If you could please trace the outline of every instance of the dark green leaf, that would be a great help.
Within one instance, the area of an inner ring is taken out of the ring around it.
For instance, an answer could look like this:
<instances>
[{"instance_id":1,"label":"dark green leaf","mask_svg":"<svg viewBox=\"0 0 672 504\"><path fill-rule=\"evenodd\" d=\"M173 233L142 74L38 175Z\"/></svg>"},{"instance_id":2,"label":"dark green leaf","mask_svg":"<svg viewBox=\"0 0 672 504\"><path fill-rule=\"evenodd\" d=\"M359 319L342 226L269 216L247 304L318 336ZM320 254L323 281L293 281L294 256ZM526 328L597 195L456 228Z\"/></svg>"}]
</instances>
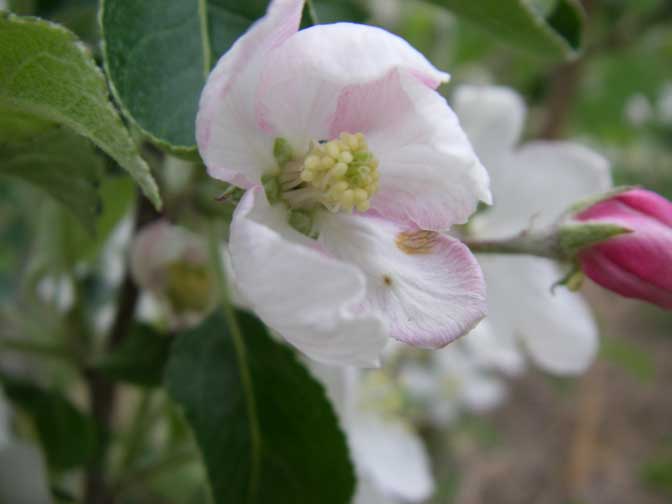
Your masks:
<instances>
[{"instance_id":1,"label":"dark green leaf","mask_svg":"<svg viewBox=\"0 0 672 504\"><path fill-rule=\"evenodd\" d=\"M263 325L251 315L240 313L239 317L246 347L244 354L239 355L225 322L220 315L215 315L196 329L181 335L175 343L166 374L166 383L169 393L183 407L203 454L217 504L244 503L293 504L297 503L344 504L350 502L354 487L354 477L344 437L322 387L313 379L288 348L271 340ZM246 387L241 382L241 373L250 372L253 393L251 397L245 394Z\"/></svg>"},{"instance_id":2,"label":"dark green leaf","mask_svg":"<svg viewBox=\"0 0 672 504\"><path fill-rule=\"evenodd\" d=\"M162 381L165 366L169 356L172 339L165 335L159 333L147 325L138 325L119 347L105 357L97 366L105 375L114 380L122 381L141 386L159 386Z\"/></svg>"},{"instance_id":3,"label":"dark green leaf","mask_svg":"<svg viewBox=\"0 0 672 504\"><path fill-rule=\"evenodd\" d=\"M195 118L200 94L211 67L251 25L265 13L268 0L145 0L106 0L101 3L101 28L105 66L115 95L126 114L156 143L178 154L195 153Z\"/></svg>"},{"instance_id":4,"label":"dark green leaf","mask_svg":"<svg viewBox=\"0 0 672 504\"><path fill-rule=\"evenodd\" d=\"M94 232L96 218L99 212L101 203L98 193L98 187L103 168L102 160L96 153L91 143L84 138L61 126L38 120L20 113L14 113L0 109L0 173L17 177L29 182L38 187L66 206L90 233Z\"/></svg>"},{"instance_id":5,"label":"dark green leaf","mask_svg":"<svg viewBox=\"0 0 672 504\"><path fill-rule=\"evenodd\" d=\"M541 8L535 8L533 2L521 0L428 0L433 3L447 8L504 41L540 55L566 59L574 57L581 48L584 19L583 12L578 0L557 0L553 8L546 16Z\"/></svg>"},{"instance_id":6,"label":"dark green leaf","mask_svg":"<svg viewBox=\"0 0 672 504\"><path fill-rule=\"evenodd\" d=\"M139 155L135 145L109 99L105 80L90 54L74 35L62 27L39 19L19 17L0 11L0 107L30 115L65 126L92 141L113 158L132 175L155 205L160 205L158 190L147 165Z\"/></svg>"},{"instance_id":7,"label":"dark green leaf","mask_svg":"<svg viewBox=\"0 0 672 504\"><path fill-rule=\"evenodd\" d=\"M363 23L369 15L369 11L365 8L364 3L358 0L313 0L313 4L320 23L332 23L342 21L346 21Z\"/></svg>"},{"instance_id":8,"label":"dark green leaf","mask_svg":"<svg viewBox=\"0 0 672 504\"><path fill-rule=\"evenodd\" d=\"M7 377L2 377L1 381L7 397L17 406L31 416L42 445L45 451L48 463L51 468L62 470L84 465L89 461L96 448L96 434L95 425L92 420L77 409L67 398L57 391L50 391L44 390L30 383Z\"/></svg>"}]
</instances>

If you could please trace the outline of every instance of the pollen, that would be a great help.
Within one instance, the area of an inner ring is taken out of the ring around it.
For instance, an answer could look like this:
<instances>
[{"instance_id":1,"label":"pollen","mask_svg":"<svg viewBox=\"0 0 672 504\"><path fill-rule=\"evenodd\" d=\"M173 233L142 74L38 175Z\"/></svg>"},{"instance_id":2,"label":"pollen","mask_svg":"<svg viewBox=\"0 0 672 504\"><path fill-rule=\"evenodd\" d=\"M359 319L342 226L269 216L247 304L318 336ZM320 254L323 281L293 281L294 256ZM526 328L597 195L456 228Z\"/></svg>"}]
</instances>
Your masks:
<instances>
[{"instance_id":1,"label":"pollen","mask_svg":"<svg viewBox=\"0 0 672 504\"><path fill-rule=\"evenodd\" d=\"M371 197L377 192L379 184L378 161L369 150L365 137L362 133L352 134L345 132L340 134L338 138L322 143L314 143L305 159L300 175L300 179L313 189L317 190L320 202L329 210L333 212L343 211L348 212L356 211L363 212L369 210Z\"/></svg>"},{"instance_id":2,"label":"pollen","mask_svg":"<svg viewBox=\"0 0 672 504\"><path fill-rule=\"evenodd\" d=\"M439 235L437 232L424 230L416 230L412 231L402 232L398 234L395 241L398 248L403 252L409 255L424 254L431 254L439 241Z\"/></svg>"}]
</instances>

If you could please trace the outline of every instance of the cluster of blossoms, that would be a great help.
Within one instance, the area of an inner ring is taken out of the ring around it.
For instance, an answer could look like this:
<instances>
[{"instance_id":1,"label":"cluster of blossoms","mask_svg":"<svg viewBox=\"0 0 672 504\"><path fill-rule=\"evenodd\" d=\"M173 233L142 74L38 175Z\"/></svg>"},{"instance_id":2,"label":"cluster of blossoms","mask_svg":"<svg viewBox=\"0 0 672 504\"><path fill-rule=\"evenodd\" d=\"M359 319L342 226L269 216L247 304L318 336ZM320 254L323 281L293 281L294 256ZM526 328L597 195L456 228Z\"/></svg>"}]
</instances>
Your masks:
<instances>
[{"instance_id":1,"label":"cluster of blossoms","mask_svg":"<svg viewBox=\"0 0 672 504\"><path fill-rule=\"evenodd\" d=\"M219 60L203 92L197 122L198 147L211 176L246 190L231 222L229 275L240 299L272 329L313 360L313 371L325 383L346 431L360 476L357 503L422 501L434 490L427 454L412 424L422 421L444 427L465 411L482 412L494 407L507 395L503 376L522 372L528 355L536 365L557 374L581 373L592 361L597 351L597 326L584 299L566 289L549 289L564 274L553 260L543 257L472 254L457 238L500 240L538 229L554 230L574 202L605 193L611 186L608 164L601 156L575 143L539 141L518 145L526 116L522 99L508 88L463 86L454 95L455 114L435 89L448 78L403 40L380 29L344 23L298 30L303 0L274 0L267 13ZM610 222L633 232L579 252L576 258L588 276L611 290L671 308L669 267L672 203L646 191L634 190L597 203L572 217L578 222ZM135 278L175 315L173 325L193 324L212 307L213 298L204 246L195 236L165 223L157 223L141 233L132 249ZM469 337L429 356L408 347L441 348L468 332ZM377 365L382 354L385 366L377 370L354 369ZM472 216L481 201L492 206Z\"/></svg>"}]
</instances>

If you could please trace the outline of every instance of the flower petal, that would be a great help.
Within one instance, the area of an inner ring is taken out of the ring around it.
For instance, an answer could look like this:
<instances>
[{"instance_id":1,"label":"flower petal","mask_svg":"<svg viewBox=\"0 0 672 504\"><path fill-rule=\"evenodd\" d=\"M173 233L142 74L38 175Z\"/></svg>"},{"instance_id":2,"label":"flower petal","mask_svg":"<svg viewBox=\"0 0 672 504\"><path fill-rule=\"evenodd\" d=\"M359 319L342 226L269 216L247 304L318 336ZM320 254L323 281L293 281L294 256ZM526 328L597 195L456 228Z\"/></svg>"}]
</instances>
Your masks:
<instances>
[{"instance_id":1,"label":"flower petal","mask_svg":"<svg viewBox=\"0 0 672 504\"><path fill-rule=\"evenodd\" d=\"M283 208L269 206L261 188L254 188L247 192L237 209L231 227L230 248L232 264L238 286L245 299L250 302L254 310L265 323L310 357L325 363L348 364L363 366L377 365L378 358L387 340L384 325L379 317L354 309L363 301L365 281L363 275L353 266L328 257L317 248L318 244L290 228Z\"/></svg>"},{"instance_id":2,"label":"flower petal","mask_svg":"<svg viewBox=\"0 0 672 504\"><path fill-rule=\"evenodd\" d=\"M434 484L431 474L429 459L424 446L418 435L407 425L398 419L386 417L382 414L371 410L366 410L364 405L354 409L348 430L354 458L361 464L364 474L369 476L385 494L415 502L428 498L434 492Z\"/></svg>"},{"instance_id":3,"label":"flower petal","mask_svg":"<svg viewBox=\"0 0 672 504\"><path fill-rule=\"evenodd\" d=\"M433 348L442 347L471 330L485 316L485 284L476 260L462 243L450 237L429 231L406 231L401 226L374 216L361 215L331 214L322 218L320 241L335 257L354 264L367 276L367 306L380 313L389 323L392 337L415 346Z\"/></svg>"},{"instance_id":4,"label":"flower petal","mask_svg":"<svg viewBox=\"0 0 672 504\"><path fill-rule=\"evenodd\" d=\"M488 306L489 320L504 339L513 336L521 339L536 364L548 371L559 374L575 374L584 371L591 363L596 355L598 344L598 331L589 309L582 297L560 287L551 294L551 287L562 275L551 262L541 258L525 257L510 257L479 254L478 259L483 269L488 287Z\"/></svg>"},{"instance_id":5,"label":"flower petal","mask_svg":"<svg viewBox=\"0 0 672 504\"><path fill-rule=\"evenodd\" d=\"M417 51L401 38L379 28L349 23L339 23L328 25L321 25L302 30L285 42L267 61L259 97L261 101L259 109L260 120L279 135L287 139L297 150L305 152L310 140L328 139L330 119L335 113L339 97L345 88L379 80L395 69L405 69L426 85L436 89L440 83L448 80L448 75L437 70Z\"/></svg>"},{"instance_id":6,"label":"flower petal","mask_svg":"<svg viewBox=\"0 0 672 504\"><path fill-rule=\"evenodd\" d=\"M491 160L489 165L492 175L492 188L495 199L495 205L476 218L474 230L478 235L493 238L507 237L529 227L532 221L538 229L551 225L574 203L585 198L608 190L611 186L608 163L602 156L580 145L567 142L539 142L529 143L509 156L504 154L497 160Z\"/></svg>"},{"instance_id":7,"label":"flower petal","mask_svg":"<svg viewBox=\"0 0 672 504\"><path fill-rule=\"evenodd\" d=\"M333 137L344 131L365 133L370 148L380 161L380 189L371 202L372 208L387 218L433 230L445 230L455 223L464 223L475 210L479 201L491 202L488 174L478 160L457 119L443 97L425 86L406 72L394 70L382 78L372 82L347 87L341 92L329 135Z\"/></svg>"},{"instance_id":8,"label":"flower petal","mask_svg":"<svg viewBox=\"0 0 672 504\"><path fill-rule=\"evenodd\" d=\"M507 87L489 86L463 85L457 88L452 101L463 128L466 132L480 158L484 163L490 173L494 177L490 163L497 160L500 155L511 151L519 140L524 124L526 113L526 108L521 96Z\"/></svg>"},{"instance_id":9,"label":"flower petal","mask_svg":"<svg viewBox=\"0 0 672 504\"><path fill-rule=\"evenodd\" d=\"M519 375L525 368L524 356L513 334L504 334L497 332L488 318L479 323L477 327L462 339L460 340L460 344L470 358L475 360L481 366L487 368L493 368L509 375Z\"/></svg>"},{"instance_id":10,"label":"flower petal","mask_svg":"<svg viewBox=\"0 0 672 504\"><path fill-rule=\"evenodd\" d=\"M270 51L278 46L297 31L299 26L304 0L274 0L263 18L256 22L220 59L209 77L201 97L196 123L198 148L211 176L244 187L249 187L258 180L264 169L274 166L272 151L273 137L263 132L263 125L258 123L256 115L256 93L265 59Z\"/></svg>"}]
</instances>

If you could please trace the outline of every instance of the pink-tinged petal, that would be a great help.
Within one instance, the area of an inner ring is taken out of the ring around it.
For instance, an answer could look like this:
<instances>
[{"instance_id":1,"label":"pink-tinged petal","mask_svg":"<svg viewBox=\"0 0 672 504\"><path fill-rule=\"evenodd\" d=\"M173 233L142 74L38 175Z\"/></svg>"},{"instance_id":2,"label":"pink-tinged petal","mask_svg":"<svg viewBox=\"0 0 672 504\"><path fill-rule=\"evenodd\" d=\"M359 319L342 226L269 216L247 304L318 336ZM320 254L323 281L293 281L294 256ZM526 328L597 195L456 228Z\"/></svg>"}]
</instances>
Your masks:
<instances>
[{"instance_id":1,"label":"pink-tinged petal","mask_svg":"<svg viewBox=\"0 0 672 504\"><path fill-rule=\"evenodd\" d=\"M608 260L610 264L605 264L606 269L611 270L613 265L618 265L623 271L624 279L631 275L639 278L640 282L648 283L657 288L672 293L672 229L663 225L657 221L641 215L631 215L621 214L618 218L598 219L591 219L591 221L597 220L611 222L634 231L630 234L624 235L608 240L589 249L582 257L590 256L593 251L599 251L599 256ZM667 298L663 296L663 304L667 303ZM625 287L617 292L624 293ZM591 274L595 270L590 268Z\"/></svg>"},{"instance_id":2,"label":"pink-tinged petal","mask_svg":"<svg viewBox=\"0 0 672 504\"><path fill-rule=\"evenodd\" d=\"M668 310L672 309L672 291L658 287L653 284L644 282L636 275L623 268L599 250L591 250L581 255L581 265L584 272L591 280L605 288L626 297L648 301Z\"/></svg>"},{"instance_id":3,"label":"pink-tinged petal","mask_svg":"<svg viewBox=\"0 0 672 504\"><path fill-rule=\"evenodd\" d=\"M579 256L583 271L593 280L604 287L627 297L642 299L656 304L667 309L672 309L672 202L652 192L640 189L634 189L614 196L598 203L574 216L578 221L612 223L631 230L631 233L613 238L582 251Z\"/></svg>"},{"instance_id":4,"label":"pink-tinged petal","mask_svg":"<svg viewBox=\"0 0 672 504\"><path fill-rule=\"evenodd\" d=\"M451 237L429 231L409 230L389 221L373 216L336 214L324 216L321 222L320 243L334 256L357 266L366 276L366 307L380 313L389 323L391 334L396 339L415 346L430 348L442 347L471 330L485 316L485 286L479 266L467 247Z\"/></svg>"},{"instance_id":5,"label":"pink-tinged petal","mask_svg":"<svg viewBox=\"0 0 672 504\"><path fill-rule=\"evenodd\" d=\"M431 230L444 230L457 223L464 223L475 210L479 201L490 202L487 173L476 157L454 114L442 97L402 71L394 70L382 78L368 83L349 86L340 93L336 113L333 118L329 136L333 137L343 131L365 133L370 149L379 160L380 189L371 202L372 208L389 219Z\"/></svg>"},{"instance_id":6,"label":"pink-tinged petal","mask_svg":"<svg viewBox=\"0 0 672 504\"><path fill-rule=\"evenodd\" d=\"M657 220L666 225L672 227L672 202L660 195L651 191L640 189L633 189L619 194L608 200L595 205L580 213L577 217L580 220L598 219L615 213L628 212L628 211L639 213Z\"/></svg>"},{"instance_id":7,"label":"pink-tinged petal","mask_svg":"<svg viewBox=\"0 0 672 504\"><path fill-rule=\"evenodd\" d=\"M607 160L586 147L568 142L555 142L538 141L528 143L516 151L504 153L497 159L486 164L491 174L491 186L494 198L494 205L475 218L473 231L479 236L494 239L508 237L530 227L531 223L537 230L550 226L577 201L605 192L611 187L611 179Z\"/></svg>"},{"instance_id":8,"label":"pink-tinged petal","mask_svg":"<svg viewBox=\"0 0 672 504\"><path fill-rule=\"evenodd\" d=\"M448 81L448 75L435 69L425 57L400 38L379 28L348 23L340 23L329 25L319 25L301 31L285 42L269 59L263 75L263 83L259 93L259 120L278 135L288 140L299 151L305 151L310 140L330 139L329 126L342 91L350 86L360 85L381 79L394 69L402 69L410 73L425 87L435 88L442 82Z\"/></svg>"},{"instance_id":9,"label":"pink-tinged petal","mask_svg":"<svg viewBox=\"0 0 672 504\"><path fill-rule=\"evenodd\" d=\"M452 102L461 124L479 156L491 173L495 168L490 168L490 161L496 161L500 156L513 150L520 138L523 129L526 113L526 108L521 96L507 87L487 86L463 85L458 87L454 94Z\"/></svg>"},{"instance_id":10,"label":"pink-tinged petal","mask_svg":"<svg viewBox=\"0 0 672 504\"><path fill-rule=\"evenodd\" d=\"M672 202L654 192L641 189L633 189L617 196L617 199L634 209L657 220L666 225L672 227Z\"/></svg>"},{"instance_id":11,"label":"pink-tinged petal","mask_svg":"<svg viewBox=\"0 0 672 504\"><path fill-rule=\"evenodd\" d=\"M488 319L498 339L510 340L514 338L520 342L538 366L550 372L562 375L582 373L593 361L598 350L598 330L589 307L582 297L565 289L557 289L551 293L551 286L563 275L556 265L546 259L520 256L500 256L479 254L478 259L484 272L488 288Z\"/></svg>"},{"instance_id":12,"label":"pink-tinged petal","mask_svg":"<svg viewBox=\"0 0 672 504\"><path fill-rule=\"evenodd\" d=\"M255 23L220 59L209 77L201 97L196 123L197 141L200 153L211 176L246 188L251 187L265 170L275 165L272 155L273 136L267 133L256 117L256 95L261 73L272 50L279 46L298 31L304 0L275 0L270 3L266 16Z\"/></svg>"},{"instance_id":13,"label":"pink-tinged petal","mask_svg":"<svg viewBox=\"0 0 672 504\"><path fill-rule=\"evenodd\" d=\"M374 314L363 312L359 309L365 295L365 280L362 274L353 266L329 257L318 248L316 243L288 226L284 207L270 207L261 188L254 188L247 192L237 208L231 227L230 246L232 265L239 290L262 320L308 356L321 362L343 365L371 366L377 365L379 355L387 341L385 327L381 319Z\"/></svg>"}]
</instances>

